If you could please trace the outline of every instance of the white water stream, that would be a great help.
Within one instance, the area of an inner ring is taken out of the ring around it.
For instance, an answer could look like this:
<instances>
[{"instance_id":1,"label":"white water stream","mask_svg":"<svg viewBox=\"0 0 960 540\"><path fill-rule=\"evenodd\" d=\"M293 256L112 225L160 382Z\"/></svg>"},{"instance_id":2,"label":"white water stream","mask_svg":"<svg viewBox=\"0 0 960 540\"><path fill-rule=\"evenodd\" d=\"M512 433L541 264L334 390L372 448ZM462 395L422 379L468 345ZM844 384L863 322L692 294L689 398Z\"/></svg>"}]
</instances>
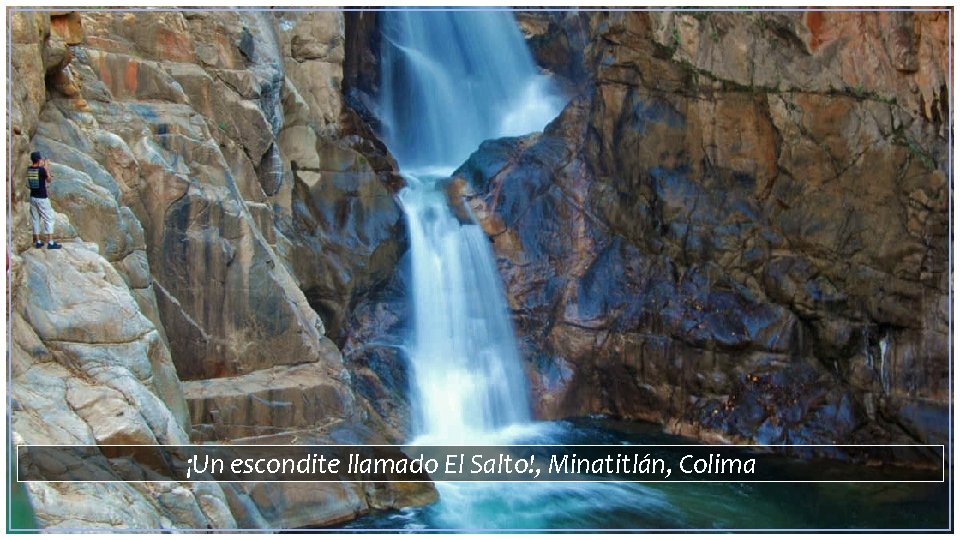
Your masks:
<instances>
[{"instance_id":1,"label":"white water stream","mask_svg":"<svg viewBox=\"0 0 960 540\"><path fill-rule=\"evenodd\" d=\"M563 102L552 91L551 81L536 68L509 11L384 11L383 32L381 107L385 141L396 157L409 183L400 196L410 235L412 278L413 338L408 347L413 369L411 402L415 412L413 431L420 441L450 444L487 442L496 430L530 420L528 393L501 281L487 236L477 224L461 224L449 207L446 194L436 184L449 175L486 139L537 132L558 114Z\"/></svg>"}]
</instances>

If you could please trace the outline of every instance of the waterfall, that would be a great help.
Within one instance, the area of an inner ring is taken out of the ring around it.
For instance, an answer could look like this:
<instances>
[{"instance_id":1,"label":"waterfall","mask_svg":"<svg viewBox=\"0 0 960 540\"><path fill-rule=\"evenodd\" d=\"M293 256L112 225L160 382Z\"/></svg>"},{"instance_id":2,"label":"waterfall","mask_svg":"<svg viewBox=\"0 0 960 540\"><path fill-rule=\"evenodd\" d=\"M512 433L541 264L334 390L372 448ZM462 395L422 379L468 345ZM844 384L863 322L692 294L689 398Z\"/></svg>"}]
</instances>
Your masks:
<instances>
[{"instance_id":1,"label":"waterfall","mask_svg":"<svg viewBox=\"0 0 960 540\"><path fill-rule=\"evenodd\" d=\"M501 281L487 236L477 224L462 224L453 214L438 182L451 174L485 139L536 132L559 113L562 103L552 92L550 80L538 71L509 11L388 11L383 13L381 104L383 136L409 183L399 195L410 233L413 327L408 349L412 367L413 432L419 439L448 443L486 442L492 431L530 420L528 392Z\"/></svg>"},{"instance_id":2,"label":"waterfall","mask_svg":"<svg viewBox=\"0 0 960 540\"><path fill-rule=\"evenodd\" d=\"M510 13L503 11L391 11L383 13L382 33L381 107L385 141L405 172L424 171L451 172L473 153L483 140L538 131L558 114L563 103L555 94L548 78L540 74Z\"/></svg>"},{"instance_id":3,"label":"waterfall","mask_svg":"<svg viewBox=\"0 0 960 540\"><path fill-rule=\"evenodd\" d=\"M881 387L886 395L890 393L890 380L888 362L887 358L892 340L891 332L888 329L879 343L880 355L880 371L879 375Z\"/></svg>"},{"instance_id":4,"label":"waterfall","mask_svg":"<svg viewBox=\"0 0 960 540\"><path fill-rule=\"evenodd\" d=\"M502 289L487 237L479 226L459 224L448 208L444 194L421 185L404 191L401 197L410 233L414 322L414 341L410 347L412 362L416 413L414 431L444 441L470 441L472 436L510 424L529 420L528 403L519 356Z\"/></svg>"}]
</instances>

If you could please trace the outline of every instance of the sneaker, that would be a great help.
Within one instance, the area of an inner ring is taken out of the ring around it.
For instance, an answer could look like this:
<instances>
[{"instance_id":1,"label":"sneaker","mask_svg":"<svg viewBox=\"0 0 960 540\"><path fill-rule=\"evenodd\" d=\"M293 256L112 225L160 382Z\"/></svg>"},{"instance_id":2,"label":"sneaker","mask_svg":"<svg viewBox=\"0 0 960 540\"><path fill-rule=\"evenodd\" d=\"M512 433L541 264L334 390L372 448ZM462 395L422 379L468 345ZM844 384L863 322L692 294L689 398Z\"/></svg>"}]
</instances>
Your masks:
<instances>
[{"instance_id":1,"label":"sneaker","mask_svg":"<svg viewBox=\"0 0 960 540\"><path fill-rule=\"evenodd\" d=\"M35 248L39 249L43 247L44 243L40 241L36 241L38 242L35 242Z\"/></svg>"},{"instance_id":2,"label":"sneaker","mask_svg":"<svg viewBox=\"0 0 960 540\"><path fill-rule=\"evenodd\" d=\"M47 249L61 249L62 245L56 242L51 242L47 244Z\"/></svg>"}]
</instances>

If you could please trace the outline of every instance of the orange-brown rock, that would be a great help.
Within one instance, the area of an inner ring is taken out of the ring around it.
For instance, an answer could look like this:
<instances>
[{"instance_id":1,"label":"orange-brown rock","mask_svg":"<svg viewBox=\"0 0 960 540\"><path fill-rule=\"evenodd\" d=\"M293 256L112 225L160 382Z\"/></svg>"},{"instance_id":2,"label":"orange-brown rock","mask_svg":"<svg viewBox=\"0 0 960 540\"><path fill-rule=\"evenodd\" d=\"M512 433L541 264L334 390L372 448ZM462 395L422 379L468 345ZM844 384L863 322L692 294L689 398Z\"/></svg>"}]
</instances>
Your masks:
<instances>
[{"instance_id":1,"label":"orange-brown rock","mask_svg":"<svg viewBox=\"0 0 960 540\"><path fill-rule=\"evenodd\" d=\"M50 20L51 32L57 35L63 40L66 45L81 45L85 38L80 13L75 11L62 13L50 13Z\"/></svg>"}]
</instances>

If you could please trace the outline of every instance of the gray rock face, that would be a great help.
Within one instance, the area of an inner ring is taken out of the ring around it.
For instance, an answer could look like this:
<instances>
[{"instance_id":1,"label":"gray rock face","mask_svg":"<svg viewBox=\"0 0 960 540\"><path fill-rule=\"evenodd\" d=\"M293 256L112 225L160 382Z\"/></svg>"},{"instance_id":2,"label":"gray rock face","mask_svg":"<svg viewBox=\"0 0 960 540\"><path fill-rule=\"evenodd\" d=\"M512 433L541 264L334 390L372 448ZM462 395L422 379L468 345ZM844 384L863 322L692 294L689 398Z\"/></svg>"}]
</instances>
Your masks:
<instances>
[{"instance_id":1,"label":"gray rock face","mask_svg":"<svg viewBox=\"0 0 960 540\"><path fill-rule=\"evenodd\" d=\"M14 265L11 357L12 361L11 398L20 405L12 412L14 444L62 444L85 445L133 444L187 444L188 421L184 399L167 348L152 322L143 314L119 273L89 244L67 244L59 251L28 250ZM227 509L222 491L215 486L168 484L66 484L41 482L26 484L39 526L54 528L231 528L237 523ZM112 468L99 472L104 478L119 480L125 476Z\"/></svg>"}]
</instances>

